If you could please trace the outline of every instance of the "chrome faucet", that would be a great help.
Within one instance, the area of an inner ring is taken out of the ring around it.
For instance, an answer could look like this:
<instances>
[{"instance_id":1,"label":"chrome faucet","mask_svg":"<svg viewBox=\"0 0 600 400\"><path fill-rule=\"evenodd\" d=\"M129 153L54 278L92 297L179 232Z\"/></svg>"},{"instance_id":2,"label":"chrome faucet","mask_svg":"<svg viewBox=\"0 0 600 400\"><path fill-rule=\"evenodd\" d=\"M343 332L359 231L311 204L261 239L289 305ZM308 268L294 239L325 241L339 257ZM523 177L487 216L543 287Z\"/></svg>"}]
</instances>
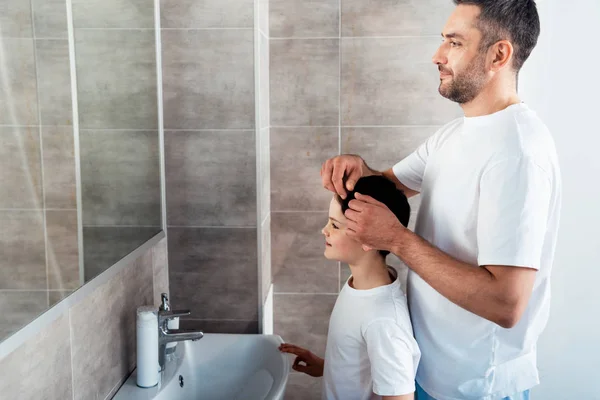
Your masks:
<instances>
[{"instance_id":1,"label":"chrome faucet","mask_svg":"<svg viewBox=\"0 0 600 400\"><path fill-rule=\"evenodd\" d=\"M205 334L201 331L190 330L184 329L168 329L168 321L174 318L190 315L190 310L182 310L174 311L170 310L170 307L166 293L162 293L161 298L162 301L158 311L158 333L159 359L160 371L164 371L167 350L166 345L169 343L190 340L195 341L201 339Z\"/></svg>"}]
</instances>

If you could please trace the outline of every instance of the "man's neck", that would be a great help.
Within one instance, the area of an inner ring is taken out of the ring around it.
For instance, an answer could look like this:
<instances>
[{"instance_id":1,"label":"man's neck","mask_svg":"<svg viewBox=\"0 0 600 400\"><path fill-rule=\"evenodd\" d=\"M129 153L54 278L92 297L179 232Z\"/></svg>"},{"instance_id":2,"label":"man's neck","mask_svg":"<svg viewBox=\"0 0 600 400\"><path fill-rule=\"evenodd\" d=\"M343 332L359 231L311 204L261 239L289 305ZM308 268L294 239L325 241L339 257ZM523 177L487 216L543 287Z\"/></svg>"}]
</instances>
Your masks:
<instances>
[{"instance_id":1,"label":"man's neck","mask_svg":"<svg viewBox=\"0 0 600 400\"><path fill-rule=\"evenodd\" d=\"M390 284L392 280L389 273L387 265L384 258L377 255L377 258L368 259L349 265L352 274L352 278L350 284L355 290L366 290Z\"/></svg>"},{"instance_id":2,"label":"man's neck","mask_svg":"<svg viewBox=\"0 0 600 400\"><path fill-rule=\"evenodd\" d=\"M492 82L479 93L477 97L470 102L466 103L460 105L463 110L466 117L475 117L489 115L505 109L506 108L511 105L520 103L520 99L516 90L516 82L510 81L506 83L496 82Z\"/></svg>"}]
</instances>

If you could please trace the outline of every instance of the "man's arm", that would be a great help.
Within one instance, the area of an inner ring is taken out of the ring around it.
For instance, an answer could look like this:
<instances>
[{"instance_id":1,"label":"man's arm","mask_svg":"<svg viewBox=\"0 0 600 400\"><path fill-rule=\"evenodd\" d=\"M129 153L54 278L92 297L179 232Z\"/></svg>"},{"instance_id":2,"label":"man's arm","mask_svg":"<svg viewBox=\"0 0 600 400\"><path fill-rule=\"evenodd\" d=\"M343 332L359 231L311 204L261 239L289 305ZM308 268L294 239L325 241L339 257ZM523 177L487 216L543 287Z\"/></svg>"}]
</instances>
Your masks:
<instances>
[{"instance_id":1,"label":"man's arm","mask_svg":"<svg viewBox=\"0 0 600 400\"><path fill-rule=\"evenodd\" d=\"M443 252L409 230L404 229L396 238L391 251L396 255L424 280L442 295L461 307L504 328L511 328L517 324L525 310L532 292L537 270L523 266L478 266L465 263L454 258Z\"/></svg>"},{"instance_id":2,"label":"man's arm","mask_svg":"<svg viewBox=\"0 0 600 400\"><path fill-rule=\"evenodd\" d=\"M414 393L409 394L397 396L382 396L382 399L385 400L414 400Z\"/></svg>"},{"instance_id":3,"label":"man's arm","mask_svg":"<svg viewBox=\"0 0 600 400\"><path fill-rule=\"evenodd\" d=\"M410 394L404 394L401 396L382 396L383 400L414 400L415 396L414 392Z\"/></svg>"},{"instance_id":4,"label":"man's arm","mask_svg":"<svg viewBox=\"0 0 600 400\"><path fill-rule=\"evenodd\" d=\"M382 203L370 197L358 193L349 205L350 209L344 213L348 219L347 234L370 248L390 251L395 254L411 269L442 295L461 307L481 317L489 320L505 328L510 328L518 322L524 311L530 298L537 271L529 265L502 266L498 265L473 265L460 261L445 253L403 226L391 211Z\"/></svg>"}]
</instances>

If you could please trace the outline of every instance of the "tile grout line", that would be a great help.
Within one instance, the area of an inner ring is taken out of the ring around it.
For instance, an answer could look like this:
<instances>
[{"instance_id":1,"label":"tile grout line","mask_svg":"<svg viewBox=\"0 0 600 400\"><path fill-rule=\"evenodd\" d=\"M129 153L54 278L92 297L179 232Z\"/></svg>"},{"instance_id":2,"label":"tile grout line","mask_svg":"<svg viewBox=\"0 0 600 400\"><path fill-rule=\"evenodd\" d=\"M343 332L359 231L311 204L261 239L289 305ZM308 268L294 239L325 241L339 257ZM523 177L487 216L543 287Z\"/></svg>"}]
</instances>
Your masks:
<instances>
[{"instance_id":1,"label":"tile grout line","mask_svg":"<svg viewBox=\"0 0 600 400\"><path fill-rule=\"evenodd\" d=\"M167 225L167 228L184 229L238 229L255 229L258 227L256 226L201 226L191 225L193 226L171 225Z\"/></svg>"},{"instance_id":2,"label":"tile grout line","mask_svg":"<svg viewBox=\"0 0 600 400\"><path fill-rule=\"evenodd\" d=\"M436 125L408 124L401 124L399 125L342 125L340 126L342 129L365 128L383 129L384 128L439 128L444 125ZM291 125L288 126L281 125L277 126L271 126L271 128L278 129L294 129L301 128L305 129L324 128L337 128L339 125L308 126L310 125L299 125L295 126Z\"/></svg>"},{"instance_id":3,"label":"tile grout line","mask_svg":"<svg viewBox=\"0 0 600 400\"><path fill-rule=\"evenodd\" d=\"M78 289L68 288L70 289L0 289L0 292L12 292L16 293L23 292L72 292Z\"/></svg>"},{"instance_id":4,"label":"tile grout line","mask_svg":"<svg viewBox=\"0 0 600 400\"><path fill-rule=\"evenodd\" d=\"M274 210L276 211L271 211L272 215L274 213L278 213L285 214L283 213L294 214L302 214L307 213L305 214L312 213L312 214L319 213L326 213L329 211L327 210Z\"/></svg>"},{"instance_id":5,"label":"tile grout line","mask_svg":"<svg viewBox=\"0 0 600 400\"><path fill-rule=\"evenodd\" d=\"M377 36L343 36L340 35L336 36L309 36L301 37L303 36L280 37L271 37L272 40L337 40L376 39L411 39L434 38L439 38L439 35L417 35Z\"/></svg>"},{"instance_id":6,"label":"tile grout line","mask_svg":"<svg viewBox=\"0 0 600 400\"><path fill-rule=\"evenodd\" d=\"M321 292L317 293L291 292L274 292L273 295L294 295L309 296L320 295L333 296L337 296L340 294L338 293L333 293Z\"/></svg>"},{"instance_id":7,"label":"tile grout line","mask_svg":"<svg viewBox=\"0 0 600 400\"><path fill-rule=\"evenodd\" d=\"M49 255L46 212L45 197L45 179L44 156L44 146L42 134L42 123L41 112L40 89L39 66L37 42L35 27L35 14L32 0L30 0L29 3L32 21L32 36L33 46L34 66L35 70L37 106L39 149L41 180L41 193L42 219L44 239L46 285L47 297L47 305L50 306L50 295L49 291L50 287L49 270Z\"/></svg>"}]
</instances>

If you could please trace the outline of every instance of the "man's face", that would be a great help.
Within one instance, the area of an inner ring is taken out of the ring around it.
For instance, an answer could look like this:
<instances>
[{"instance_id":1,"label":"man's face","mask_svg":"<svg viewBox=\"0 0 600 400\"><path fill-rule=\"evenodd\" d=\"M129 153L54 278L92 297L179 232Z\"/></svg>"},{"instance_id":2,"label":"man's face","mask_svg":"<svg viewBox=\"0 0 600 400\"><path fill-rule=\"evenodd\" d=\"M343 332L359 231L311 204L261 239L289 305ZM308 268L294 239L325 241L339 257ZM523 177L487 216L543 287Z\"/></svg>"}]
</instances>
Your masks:
<instances>
[{"instance_id":1,"label":"man's face","mask_svg":"<svg viewBox=\"0 0 600 400\"><path fill-rule=\"evenodd\" d=\"M443 42L435 54L432 60L438 67L440 74L440 80L439 93L444 97L461 104L469 103L478 95L489 80L486 68L486 51L480 53L480 45L482 38L482 33L476 26L477 19L480 12L479 7L472 5L458 5L450 17L442 33Z\"/></svg>"}]
</instances>

